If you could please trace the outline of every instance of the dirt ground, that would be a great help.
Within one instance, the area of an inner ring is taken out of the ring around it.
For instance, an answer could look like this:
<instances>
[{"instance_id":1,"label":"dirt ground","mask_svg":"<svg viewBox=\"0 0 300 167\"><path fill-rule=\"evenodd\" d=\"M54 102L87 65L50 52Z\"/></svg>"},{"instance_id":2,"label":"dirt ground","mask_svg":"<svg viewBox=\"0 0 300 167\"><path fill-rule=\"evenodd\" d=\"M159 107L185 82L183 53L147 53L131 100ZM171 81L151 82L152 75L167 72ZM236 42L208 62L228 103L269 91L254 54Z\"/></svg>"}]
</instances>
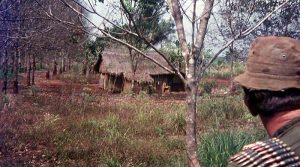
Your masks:
<instances>
[{"instance_id":1,"label":"dirt ground","mask_svg":"<svg viewBox=\"0 0 300 167\"><path fill-rule=\"evenodd\" d=\"M118 103L122 101L130 102L136 99L132 94L112 94L102 90L97 84L83 84L64 81L60 80L55 77L49 80L45 80L45 72L41 72L37 72L35 76L35 85L30 87L26 85L26 79L25 74L22 74L20 82L20 95L15 95L9 94L8 96L11 103L9 112L5 113L1 112L0 115L0 167L5 166L24 166L24 161L28 166L28 160L30 160L30 166L49 166L50 162L41 161L43 158L36 156L48 149L42 145L36 145L33 143L29 143L25 145L18 145L18 139L22 133L28 133L29 129L21 126L24 124L33 124L40 120L38 117L26 117L21 120L12 117L15 114L21 113L23 108L30 108L36 104L32 100L27 98L27 94L38 91L39 95L54 98L58 98L63 101L69 99L72 95L75 101L80 101L80 97L82 93L87 92L95 96L105 98L108 103ZM147 98L149 98L163 104L171 101L177 103L185 103L185 93L180 92L178 93L173 93L162 96L152 95ZM18 127L17 132L13 133L11 132L16 130L9 129L11 125ZM12 89L10 86L8 92L12 93ZM13 145L18 148L7 147ZM3 82L0 79L0 88ZM8 140L13 143L8 144ZM4 97L2 93L0 97ZM139 94L134 96L140 96ZM97 101L93 102L97 104Z\"/></svg>"}]
</instances>

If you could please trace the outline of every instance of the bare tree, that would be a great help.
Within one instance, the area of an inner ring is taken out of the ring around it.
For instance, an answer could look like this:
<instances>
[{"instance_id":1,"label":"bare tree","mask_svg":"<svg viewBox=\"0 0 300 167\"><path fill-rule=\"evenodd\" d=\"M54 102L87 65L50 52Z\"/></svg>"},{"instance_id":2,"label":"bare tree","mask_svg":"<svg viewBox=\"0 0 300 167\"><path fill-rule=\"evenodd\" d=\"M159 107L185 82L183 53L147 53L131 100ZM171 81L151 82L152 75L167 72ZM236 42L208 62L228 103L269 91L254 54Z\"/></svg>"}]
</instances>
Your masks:
<instances>
[{"instance_id":1,"label":"bare tree","mask_svg":"<svg viewBox=\"0 0 300 167\"><path fill-rule=\"evenodd\" d=\"M4 25L1 30L0 41L3 46L0 46L0 50L2 51L3 63L4 67L0 70L4 73L4 82L3 91L6 92L8 85L8 79L12 79L7 77L13 75L13 92L18 94L19 90L19 83L18 76L21 69L26 69L27 75L27 85L29 86L35 82L35 72L37 65L37 60L43 60L41 59L51 60L55 59L56 55L63 52L74 53L79 52L82 47L79 46L82 44L77 41L84 38L84 34L81 30L81 21L78 17L77 13L60 3L53 1L41 0L37 1L33 0L19 0L13 1L3 0L0 4L0 22ZM59 17L72 23L72 25L66 26L47 16L53 12L56 12ZM62 55L62 63L63 64L66 55ZM74 55L68 55L68 57L72 57ZM48 11L50 13L45 13L44 11ZM49 49L52 51L50 55ZM60 68L64 68L65 64Z\"/></svg>"}]
</instances>

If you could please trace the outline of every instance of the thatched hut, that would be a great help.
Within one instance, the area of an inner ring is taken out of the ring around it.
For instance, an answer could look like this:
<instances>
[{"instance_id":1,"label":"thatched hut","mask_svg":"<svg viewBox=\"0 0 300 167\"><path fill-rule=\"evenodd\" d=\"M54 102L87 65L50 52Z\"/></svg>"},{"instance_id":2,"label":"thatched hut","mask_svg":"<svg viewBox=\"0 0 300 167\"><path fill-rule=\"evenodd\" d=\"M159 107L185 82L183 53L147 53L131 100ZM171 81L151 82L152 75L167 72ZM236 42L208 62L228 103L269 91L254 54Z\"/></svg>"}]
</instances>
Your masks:
<instances>
[{"instance_id":1,"label":"thatched hut","mask_svg":"<svg viewBox=\"0 0 300 167\"><path fill-rule=\"evenodd\" d=\"M184 90L184 85L180 79L174 74L172 74L155 64L151 61L141 56L135 58L134 62L138 63L133 63L132 59L129 54L110 51L105 51L100 58L101 59L99 65L100 78L99 83L101 88L108 90L112 92L119 93L125 91L130 91L132 90L137 93L141 90L153 91L154 90L159 93L164 93L172 91L180 91ZM161 56L156 53L152 52L153 53L147 53L148 56L153 58L163 65L169 67L167 63Z\"/></svg>"}]
</instances>

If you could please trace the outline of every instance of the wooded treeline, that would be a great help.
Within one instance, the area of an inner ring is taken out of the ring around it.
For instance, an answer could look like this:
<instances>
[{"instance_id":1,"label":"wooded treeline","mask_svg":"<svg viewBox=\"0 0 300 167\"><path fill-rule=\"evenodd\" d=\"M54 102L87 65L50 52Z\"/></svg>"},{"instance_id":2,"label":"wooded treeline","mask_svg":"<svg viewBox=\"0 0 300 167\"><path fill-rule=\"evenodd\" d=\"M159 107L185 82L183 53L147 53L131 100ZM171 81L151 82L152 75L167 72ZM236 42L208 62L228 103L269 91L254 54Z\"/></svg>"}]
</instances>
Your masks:
<instances>
[{"instance_id":1,"label":"wooded treeline","mask_svg":"<svg viewBox=\"0 0 300 167\"><path fill-rule=\"evenodd\" d=\"M47 77L49 78L51 69L53 75L55 75L59 72L61 73L69 69L72 59L78 55L82 49L82 43L84 39L84 33L82 29L83 22L80 16L59 2L43 0L36 1L34 0L18 0L14 1L6 0L0 1L0 20L2 27L1 26L0 47L0 76L3 81L2 91L6 93L9 88L13 87L13 93L19 93L19 73L27 73L26 80L28 86L35 84L35 72L37 68L47 70ZM62 24L56 21L53 17L57 17L68 21L69 25ZM54 12L56 16L52 16Z\"/></svg>"}]
</instances>

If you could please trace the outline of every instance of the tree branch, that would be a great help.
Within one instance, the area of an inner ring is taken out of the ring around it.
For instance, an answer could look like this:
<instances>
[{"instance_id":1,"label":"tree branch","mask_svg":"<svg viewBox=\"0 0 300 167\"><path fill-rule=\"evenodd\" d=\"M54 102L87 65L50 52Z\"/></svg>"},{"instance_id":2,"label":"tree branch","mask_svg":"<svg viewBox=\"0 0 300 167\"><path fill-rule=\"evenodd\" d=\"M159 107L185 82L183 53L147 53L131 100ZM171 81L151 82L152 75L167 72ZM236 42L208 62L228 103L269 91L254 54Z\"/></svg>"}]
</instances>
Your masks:
<instances>
[{"instance_id":1,"label":"tree branch","mask_svg":"<svg viewBox=\"0 0 300 167\"><path fill-rule=\"evenodd\" d=\"M241 33L237 35L232 39L225 44L212 58L205 67L204 67L202 72L205 72L206 70L220 54L229 46L235 41L237 40L245 37L251 33L257 28L266 20L270 17L277 11L289 2L289 0L286 0L285 2L278 6L278 7L268 14L262 19L254 26L249 28Z\"/></svg>"}]
</instances>

